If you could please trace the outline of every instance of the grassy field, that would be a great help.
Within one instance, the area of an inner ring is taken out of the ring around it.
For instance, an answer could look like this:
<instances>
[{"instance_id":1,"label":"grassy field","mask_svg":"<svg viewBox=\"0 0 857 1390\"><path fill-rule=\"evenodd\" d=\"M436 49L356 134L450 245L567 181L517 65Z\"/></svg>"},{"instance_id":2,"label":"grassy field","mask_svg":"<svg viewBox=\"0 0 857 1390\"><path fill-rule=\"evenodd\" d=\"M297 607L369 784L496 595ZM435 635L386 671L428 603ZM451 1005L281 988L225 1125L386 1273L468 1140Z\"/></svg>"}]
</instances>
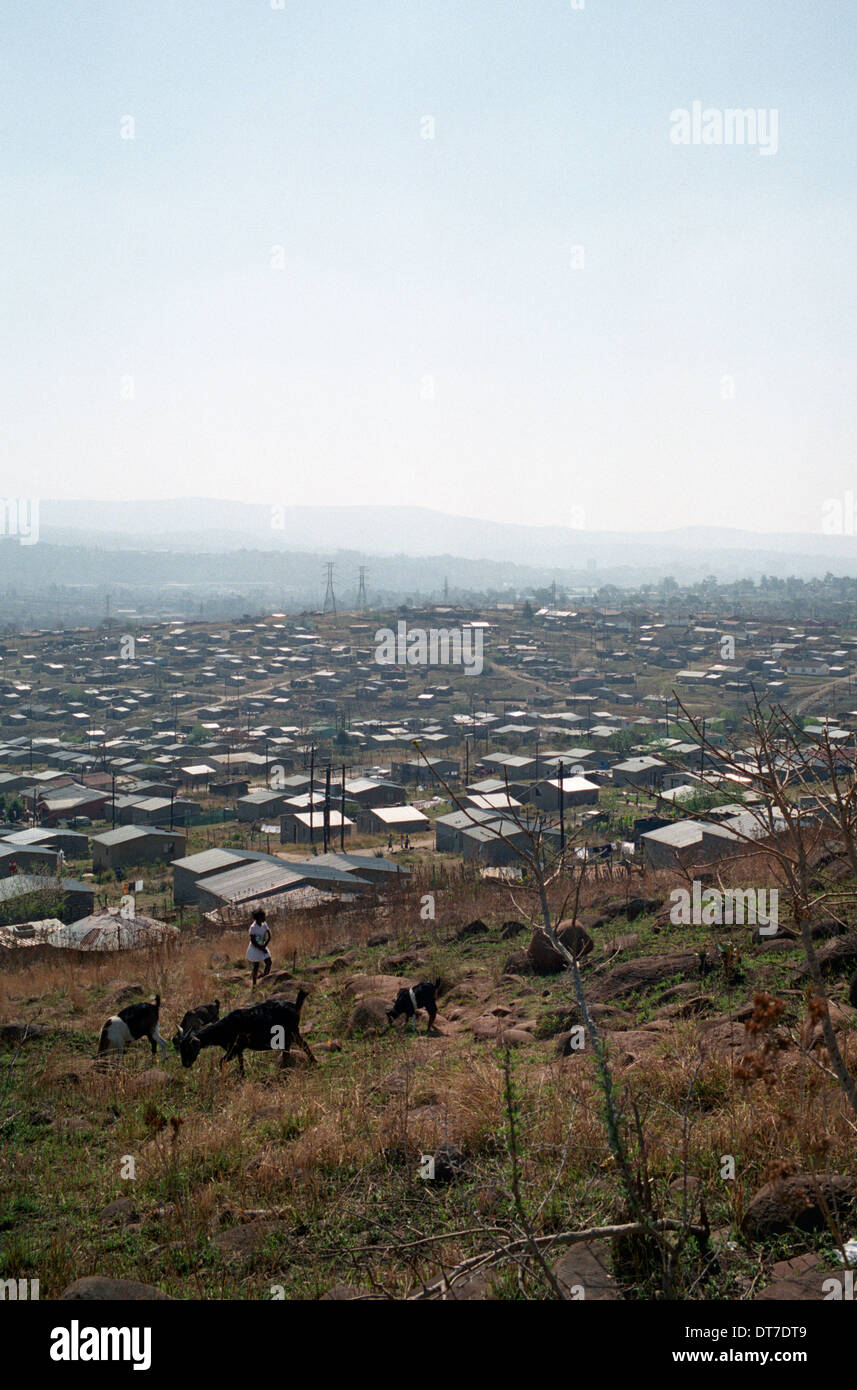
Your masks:
<instances>
[{"instance_id":1,"label":"grassy field","mask_svg":"<svg viewBox=\"0 0 857 1390\"><path fill-rule=\"evenodd\" d=\"M41 1025L44 1035L0 1050L0 1276L38 1278L45 1299L86 1273L138 1279L180 1298L314 1298L342 1283L381 1297L413 1297L458 1262L528 1231L540 1237L628 1220L628 1203L607 1139L591 1047L560 1057L555 1038L579 1019L570 976L503 973L530 934L501 938L502 923L522 917L520 892L487 884L437 889L435 919L422 919L418 891L387 912L275 923L275 971L258 994L308 988L302 1028L319 1061L313 1069L299 1055L283 1070L273 1054L247 1054L246 1080L213 1049L184 1071L175 1052L153 1062L145 1042L132 1044L119 1071L93 1060L103 1019L132 998L162 996L161 1031L167 1039L186 1008L218 996L222 1012L252 1001L242 933L184 937L165 953L17 962L0 973L0 1019ZM712 1238L685 1243L669 1292L683 1298L748 1298L765 1286L776 1259L813 1248L830 1264L835 1241L829 1232L749 1245L739 1226L750 1197L774 1172L856 1171L853 1122L821 1053L809 1058L799 1044L808 1006L797 945L760 945L748 928L677 927L652 910L630 922L621 911L597 929L581 973L613 1065L614 1091L634 1172L659 1216L705 1223ZM437 1032L350 1028L360 1000L393 997L398 983L441 979ZM536 1260L500 1262L489 1271L493 1298L552 1298L548 1277ZM613 1271L627 1298L665 1296L644 1246L613 1243ZM784 1005L775 1027L752 1035L740 1019L705 1036L763 991ZM618 964L666 956L661 973L638 988L611 994ZM421 1177L422 1160L446 1141L460 1151L460 1168L449 1181ZM715 962L704 976L672 957L708 951L728 937L738 948L728 968ZM842 1037L853 1063L857 1058L852 1011L841 1010ZM664 884L652 878L632 891L664 898ZM488 931L459 938L458 929L478 917ZM610 891L600 884L587 890L589 912ZM843 1001L846 983L834 979L830 996ZM740 1062L745 1052L762 1059L761 1071ZM734 1177L723 1178L724 1156L734 1157Z\"/></svg>"}]
</instances>

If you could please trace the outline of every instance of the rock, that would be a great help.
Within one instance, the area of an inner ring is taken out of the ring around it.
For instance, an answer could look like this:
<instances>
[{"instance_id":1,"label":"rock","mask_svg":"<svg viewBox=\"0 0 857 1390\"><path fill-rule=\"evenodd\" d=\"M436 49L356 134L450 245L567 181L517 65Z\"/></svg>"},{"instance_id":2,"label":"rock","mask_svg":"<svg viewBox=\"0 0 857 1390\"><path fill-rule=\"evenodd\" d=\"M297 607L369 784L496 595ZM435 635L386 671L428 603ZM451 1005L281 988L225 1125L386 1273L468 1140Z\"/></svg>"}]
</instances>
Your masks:
<instances>
[{"instance_id":1,"label":"rock","mask_svg":"<svg viewBox=\"0 0 857 1390\"><path fill-rule=\"evenodd\" d=\"M489 933L489 927L480 919L476 919L465 925L459 928L455 934L456 940L461 940L478 935L484 935Z\"/></svg>"},{"instance_id":2,"label":"rock","mask_svg":"<svg viewBox=\"0 0 857 1390\"><path fill-rule=\"evenodd\" d=\"M178 1080L160 1068L150 1068L135 1076L132 1076L129 1080L130 1089L134 1092L149 1090L164 1089L172 1085L179 1085Z\"/></svg>"},{"instance_id":3,"label":"rock","mask_svg":"<svg viewBox=\"0 0 857 1390\"><path fill-rule=\"evenodd\" d=\"M510 920L503 923L500 930L500 938L506 940L513 939L527 930L525 925L515 920Z\"/></svg>"},{"instance_id":4,"label":"rock","mask_svg":"<svg viewBox=\"0 0 857 1390\"><path fill-rule=\"evenodd\" d=\"M658 898L652 898L635 896L627 899L617 897L608 899L601 907L602 920L609 921L619 917L626 917L630 921L634 921L639 916L657 913L663 907L663 901Z\"/></svg>"},{"instance_id":5,"label":"rock","mask_svg":"<svg viewBox=\"0 0 857 1390\"><path fill-rule=\"evenodd\" d=\"M289 1050L282 1053L280 1065L280 1069L285 1070L298 1070L307 1068L312 1065L306 1055L300 1051L293 1051Z\"/></svg>"},{"instance_id":6,"label":"rock","mask_svg":"<svg viewBox=\"0 0 857 1390\"><path fill-rule=\"evenodd\" d=\"M610 1061L612 1065L623 1069L631 1066L652 1052L657 1044L664 1041L666 1025L654 1023L640 1028L607 1033L602 1035L608 1047ZM588 1040L584 1052L593 1050Z\"/></svg>"},{"instance_id":7,"label":"rock","mask_svg":"<svg viewBox=\"0 0 857 1390\"><path fill-rule=\"evenodd\" d=\"M357 974L345 981L344 987L345 993L359 1000L367 998L388 998L391 1005L399 990L409 983L403 977L395 975L377 974L373 975Z\"/></svg>"},{"instance_id":8,"label":"rock","mask_svg":"<svg viewBox=\"0 0 857 1390\"><path fill-rule=\"evenodd\" d=\"M646 956L618 963L608 974L591 984L589 992L593 1001L606 1002L639 991L655 987L664 980L679 975L696 979L700 977L700 956L694 952L683 952L662 955ZM713 964L713 954L707 952L706 963Z\"/></svg>"},{"instance_id":9,"label":"rock","mask_svg":"<svg viewBox=\"0 0 857 1390\"><path fill-rule=\"evenodd\" d=\"M345 1301L370 1298L373 1296L370 1291L360 1286L345 1284L336 1284L321 1295L319 1301Z\"/></svg>"},{"instance_id":10,"label":"rock","mask_svg":"<svg viewBox=\"0 0 857 1390\"><path fill-rule=\"evenodd\" d=\"M633 949L639 943L639 933L627 933L616 937L603 943L603 952L605 956L610 956L617 952Z\"/></svg>"},{"instance_id":11,"label":"rock","mask_svg":"<svg viewBox=\"0 0 857 1390\"><path fill-rule=\"evenodd\" d=\"M425 957L423 953L411 950L407 950L397 954L385 957L379 963L379 969L384 972L391 973L400 973L404 970L415 970L425 964Z\"/></svg>"},{"instance_id":12,"label":"rock","mask_svg":"<svg viewBox=\"0 0 857 1390\"><path fill-rule=\"evenodd\" d=\"M693 994L689 997L666 1005L656 1011L654 1017L659 1020L666 1020L674 1018L684 1018L702 1013L711 1007L711 1001L708 996Z\"/></svg>"},{"instance_id":13,"label":"rock","mask_svg":"<svg viewBox=\"0 0 857 1390\"><path fill-rule=\"evenodd\" d=\"M826 1281L836 1277L842 1285L843 1269L826 1271L819 1269L819 1255L813 1252L808 1252L793 1259L779 1261L770 1269L771 1281L766 1288L756 1295L753 1301L825 1301L831 1287L824 1288Z\"/></svg>"},{"instance_id":14,"label":"rock","mask_svg":"<svg viewBox=\"0 0 857 1390\"><path fill-rule=\"evenodd\" d=\"M342 1051L342 1044L338 1039L329 1040L313 1044L313 1051L316 1053L320 1052L327 1053L336 1053Z\"/></svg>"},{"instance_id":15,"label":"rock","mask_svg":"<svg viewBox=\"0 0 857 1390\"><path fill-rule=\"evenodd\" d=\"M86 1276L75 1281L61 1294L61 1301L173 1301L171 1296L153 1286L135 1281L98 1276Z\"/></svg>"},{"instance_id":16,"label":"rock","mask_svg":"<svg viewBox=\"0 0 857 1390\"><path fill-rule=\"evenodd\" d=\"M555 1049L558 1056L563 1057L585 1055L587 1042L585 1030L581 1027L561 1032L555 1039ZM571 1046L573 1040L577 1046Z\"/></svg>"},{"instance_id":17,"label":"rock","mask_svg":"<svg viewBox=\"0 0 857 1390\"><path fill-rule=\"evenodd\" d=\"M811 1018L807 1018L802 1027L800 1035L801 1045L806 1051L811 1052L825 1047L822 1022L820 1019L813 1023ZM834 1032L838 1033L850 1027L854 1020L853 1011L831 999L828 1003L828 1013Z\"/></svg>"},{"instance_id":18,"label":"rock","mask_svg":"<svg viewBox=\"0 0 857 1390\"><path fill-rule=\"evenodd\" d=\"M446 1289L432 1294L431 1298L440 1301L497 1301L496 1288L502 1276L500 1271L490 1269L484 1272L477 1272Z\"/></svg>"},{"instance_id":19,"label":"rock","mask_svg":"<svg viewBox=\"0 0 857 1390\"><path fill-rule=\"evenodd\" d=\"M457 1146L450 1141L443 1141L438 1147L433 1156L434 1164L434 1181L440 1183L451 1182L463 1175L464 1167L464 1154Z\"/></svg>"},{"instance_id":20,"label":"rock","mask_svg":"<svg viewBox=\"0 0 857 1390\"><path fill-rule=\"evenodd\" d=\"M857 963L857 932L851 932L826 941L816 949L816 953L819 965L823 973L834 974L842 973L847 970L852 971ZM797 971L797 979L804 978L809 974L809 966L804 961Z\"/></svg>"},{"instance_id":21,"label":"rock","mask_svg":"<svg viewBox=\"0 0 857 1390\"><path fill-rule=\"evenodd\" d=\"M523 974L532 973L532 967L530 959L526 951L516 951L507 960L503 969L503 974L507 976L511 975L518 976Z\"/></svg>"},{"instance_id":22,"label":"rock","mask_svg":"<svg viewBox=\"0 0 857 1390\"><path fill-rule=\"evenodd\" d=\"M519 1046L525 1043L529 1043L533 1041L533 1035L519 1027L504 1028L500 1033L498 1041L504 1046Z\"/></svg>"},{"instance_id":23,"label":"rock","mask_svg":"<svg viewBox=\"0 0 857 1390\"><path fill-rule=\"evenodd\" d=\"M387 1030L390 1026L386 1011L389 1006L383 998L362 998L356 1005L350 1015L346 1031L348 1038L359 1032L371 1032L380 1033Z\"/></svg>"},{"instance_id":24,"label":"rock","mask_svg":"<svg viewBox=\"0 0 857 1390\"><path fill-rule=\"evenodd\" d=\"M584 1301L617 1301L621 1299L619 1287L612 1272L609 1242L594 1240L573 1245L551 1268L566 1295L579 1298L581 1293L573 1291L582 1289Z\"/></svg>"},{"instance_id":25,"label":"rock","mask_svg":"<svg viewBox=\"0 0 857 1390\"><path fill-rule=\"evenodd\" d=\"M390 934L375 934L367 939L367 946L371 948L387 945L392 939Z\"/></svg>"},{"instance_id":26,"label":"rock","mask_svg":"<svg viewBox=\"0 0 857 1390\"><path fill-rule=\"evenodd\" d=\"M144 984L132 984L120 982L111 997L112 1003L119 1007L146 998L146 992Z\"/></svg>"},{"instance_id":27,"label":"rock","mask_svg":"<svg viewBox=\"0 0 857 1390\"><path fill-rule=\"evenodd\" d=\"M292 972L284 969L271 973L264 982L270 987L279 984L286 984L292 982L294 979Z\"/></svg>"},{"instance_id":28,"label":"rock","mask_svg":"<svg viewBox=\"0 0 857 1390\"><path fill-rule=\"evenodd\" d=\"M688 1175L676 1179L669 1184L669 1192L681 1201L686 1197L689 1204L693 1202L703 1191L703 1185L700 1179L694 1176Z\"/></svg>"},{"instance_id":29,"label":"rock","mask_svg":"<svg viewBox=\"0 0 857 1390\"><path fill-rule=\"evenodd\" d=\"M537 929L532 936L527 951L527 955L531 969L538 975L547 975L560 973L566 969L566 960L556 951L543 929Z\"/></svg>"},{"instance_id":30,"label":"rock","mask_svg":"<svg viewBox=\"0 0 857 1390\"><path fill-rule=\"evenodd\" d=\"M230 1227L213 1237L213 1243L225 1258L245 1260L254 1254L273 1232L287 1229L288 1223L280 1220L250 1222Z\"/></svg>"},{"instance_id":31,"label":"rock","mask_svg":"<svg viewBox=\"0 0 857 1390\"><path fill-rule=\"evenodd\" d=\"M113 1226L135 1221L139 1219L139 1214L132 1201L126 1197L120 1197L107 1205L99 1215L99 1223L106 1226Z\"/></svg>"},{"instance_id":32,"label":"rock","mask_svg":"<svg viewBox=\"0 0 857 1390\"><path fill-rule=\"evenodd\" d=\"M842 924L832 917L824 916L812 921L810 925L810 934L813 940L824 940L838 936L842 930Z\"/></svg>"},{"instance_id":33,"label":"rock","mask_svg":"<svg viewBox=\"0 0 857 1390\"><path fill-rule=\"evenodd\" d=\"M772 1266L770 1273L772 1279L784 1279L819 1268L820 1256L816 1253L811 1251L789 1259L779 1261Z\"/></svg>"},{"instance_id":34,"label":"rock","mask_svg":"<svg viewBox=\"0 0 857 1390\"><path fill-rule=\"evenodd\" d=\"M805 1173L774 1180L766 1184L756 1192L746 1210L742 1222L742 1231L749 1240L757 1240L794 1231L809 1232L828 1230L825 1207L834 1223L850 1215L857 1201L857 1179L836 1174L815 1174Z\"/></svg>"},{"instance_id":35,"label":"rock","mask_svg":"<svg viewBox=\"0 0 857 1390\"><path fill-rule=\"evenodd\" d=\"M13 1022L0 1026L0 1043L5 1043L11 1045L18 1045L23 1043L40 1039L47 1035L48 1029L41 1024L22 1022Z\"/></svg>"},{"instance_id":36,"label":"rock","mask_svg":"<svg viewBox=\"0 0 857 1390\"><path fill-rule=\"evenodd\" d=\"M855 973L850 982L848 998L850 1003L853 1007L857 1008L857 973Z\"/></svg>"}]
</instances>

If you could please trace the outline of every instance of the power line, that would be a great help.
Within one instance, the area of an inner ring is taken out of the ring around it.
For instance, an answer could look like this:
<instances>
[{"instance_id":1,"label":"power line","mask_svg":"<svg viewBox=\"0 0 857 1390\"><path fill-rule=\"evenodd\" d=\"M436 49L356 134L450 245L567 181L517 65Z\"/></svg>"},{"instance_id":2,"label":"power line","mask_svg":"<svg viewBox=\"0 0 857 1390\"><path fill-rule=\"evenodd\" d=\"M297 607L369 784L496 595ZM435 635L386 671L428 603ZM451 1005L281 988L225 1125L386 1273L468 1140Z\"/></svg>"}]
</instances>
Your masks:
<instances>
[{"instance_id":1,"label":"power line","mask_svg":"<svg viewBox=\"0 0 857 1390\"><path fill-rule=\"evenodd\" d=\"M327 584L323 607L323 614L331 613L336 616L337 610L333 584L333 580L334 566L333 562L327 562L326 566L327 572Z\"/></svg>"}]
</instances>

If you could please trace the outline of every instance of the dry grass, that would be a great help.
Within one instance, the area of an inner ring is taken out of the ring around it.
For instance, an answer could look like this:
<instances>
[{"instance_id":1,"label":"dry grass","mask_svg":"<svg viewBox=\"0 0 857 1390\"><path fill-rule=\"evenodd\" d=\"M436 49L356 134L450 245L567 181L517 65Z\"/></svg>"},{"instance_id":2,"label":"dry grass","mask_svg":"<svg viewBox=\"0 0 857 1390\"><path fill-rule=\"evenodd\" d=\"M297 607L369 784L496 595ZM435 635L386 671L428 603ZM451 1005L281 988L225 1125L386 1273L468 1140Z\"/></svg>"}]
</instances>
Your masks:
<instances>
[{"instance_id":1,"label":"dry grass","mask_svg":"<svg viewBox=\"0 0 857 1390\"><path fill-rule=\"evenodd\" d=\"M278 1069L270 1056L248 1054L246 1082L208 1051L186 1072L170 1048L166 1080L146 1080L153 1064L144 1043L132 1046L120 1071L94 1064L98 1029L129 984L160 995L165 1038L188 1006L218 996L222 1011L251 1001L242 932L184 938L164 951L32 961L0 973L0 1018L41 1021L55 1032L0 1057L0 1176L5 1195L0 1231L0 1270L38 1276L47 1298L84 1273L113 1273L154 1283L179 1297L263 1297L277 1283L293 1298L311 1298L342 1280L398 1298L493 1238L489 1228L514 1229L502 1050L474 1040L467 1021L499 1002L516 1000L537 1020L571 1007L567 980L512 982L500 972L513 943L482 937L456 943L453 930L476 916L495 924L517 915L502 885L463 882L438 893L435 921L420 918L421 883L383 916L367 908L325 917L294 915L273 923L276 962L310 984L303 1024L312 1046L340 1037L343 1050L318 1053L320 1066ZM634 1165L649 1174L657 1210L680 1216L682 1201L670 1186L685 1173L699 1180L711 1226L735 1242L745 1205L773 1165L854 1173L854 1133L839 1088L824 1071L793 1049L778 1054L767 1077L741 1080L726 1054L699 1059L699 1019L677 1019L631 1067L616 1066L617 1098L626 1118L637 1105L644 1135L643 1153L630 1127L627 1136ZM589 1055L560 1059L547 1032L511 1055L523 1190L531 1222L540 1234L621 1218L627 1207L605 1136L602 1099ZM350 974L378 972L381 960L398 950L416 951L444 976L463 1018L432 1038L398 1032L344 1038L350 1004L343 987ZM697 1255L688 1256L685 1297L740 1297L751 1258L738 1253L703 1277ZM446 1139L461 1149L467 1162L463 1179L445 1186L420 1180L419 1161ZM640 952L688 947L688 933L663 931L646 918L634 922ZM108 1201L130 1195L138 1218L114 1227L98 1221ZM712 1009L723 1013L753 992L750 979L738 991L714 982ZM500 1288L504 1297L545 1296L530 1275ZM664 897L664 876L651 875L630 885L633 894ZM796 1035L805 1010L801 997L787 995L786 1025ZM334 951L355 952L344 971L331 970ZM735 1158L735 1180L720 1177L726 1155ZM779 956L752 968L769 972L785 968ZM134 1159L134 1180L122 1178L122 1163ZM692 1195L689 1216L698 1217L699 1194ZM627 1001L631 1016L646 1001Z\"/></svg>"}]
</instances>

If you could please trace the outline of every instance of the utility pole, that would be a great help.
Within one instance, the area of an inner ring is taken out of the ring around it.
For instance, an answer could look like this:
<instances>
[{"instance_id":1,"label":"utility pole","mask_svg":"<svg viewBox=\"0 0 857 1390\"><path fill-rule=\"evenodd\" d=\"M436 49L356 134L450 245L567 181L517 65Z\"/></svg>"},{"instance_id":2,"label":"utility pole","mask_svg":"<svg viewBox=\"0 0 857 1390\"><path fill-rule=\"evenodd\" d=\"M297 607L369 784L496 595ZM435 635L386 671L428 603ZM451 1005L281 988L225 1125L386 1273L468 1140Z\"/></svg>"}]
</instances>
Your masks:
<instances>
[{"instance_id":1,"label":"utility pole","mask_svg":"<svg viewBox=\"0 0 857 1390\"><path fill-rule=\"evenodd\" d=\"M313 845L314 841L314 774L315 752L314 743L311 744L310 763L309 814L310 838L310 844Z\"/></svg>"},{"instance_id":2,"label":"utility pole","mask_svg":"<svg viewBox=\"0 0 857 1390\"><path fill-rule=\"evenodd\" d=\"M335 617L337 612L333 583L334 566L333 562L327 562L326 566L327 574L327 584L323 607L323 614L331 613Z\"/></svg>"},{"instance_id":3,"label":"utility pole","mask_svg":"<svg viewBox=\"0 0 857 1390\"><path fill-rule=\"evenodd\" d=\"M330 832L330 818L331 778L331 767L329 763L326 769L323 820L323 837L324 853L327 854L329 846Z\"/></svg>"},{"instance_id":4,"label":"utility pole","mask_svg":"<svg viewBox=\"0 0 857 1390\"><path fill-rule=\"evenodd\" d=\"M564 805L564 790L563 786L564 774L564 764L560 762L558 771L559 779L559 807L560 829L560 852L564 854L565 846Z\"/></svg>"},{"instance_id":5,"label":"utility pole","mask_svg":"<svg viewBox=\"0 0 857 1390\"><path fill-rule=\"evenodd\" d=\"M341 816L340 831L340 851L344 853L345 829L345 812L346 790L346 770L345 765L342 765L341 772L341 799L340 812Z\"/></svg>"}]
</instances>

